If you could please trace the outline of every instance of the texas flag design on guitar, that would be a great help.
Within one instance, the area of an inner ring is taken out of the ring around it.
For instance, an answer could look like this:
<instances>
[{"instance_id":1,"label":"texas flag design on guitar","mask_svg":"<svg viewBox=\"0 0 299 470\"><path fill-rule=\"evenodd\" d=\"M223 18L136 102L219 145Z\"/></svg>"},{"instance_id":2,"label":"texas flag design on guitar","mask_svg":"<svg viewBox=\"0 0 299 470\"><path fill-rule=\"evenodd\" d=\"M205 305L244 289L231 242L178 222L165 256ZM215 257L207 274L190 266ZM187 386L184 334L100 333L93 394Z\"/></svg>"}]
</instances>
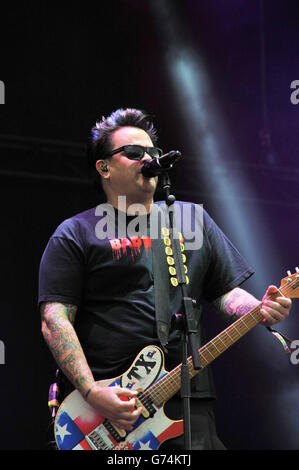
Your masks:
<instances>
[{"instance_id":1,"label":"texas flag design on guitar","mask_svg":"<svg viewBox=\"0 0 299 470\"><path fill-rule=\"evenodd\" d=\"M83 403L78 395L78 402L73 400L58 417L55 424L55 431L57 444L60 450L155 450L167 439L176 436L180 430L180 422L171 422L171 425L165 430L165 416L162 408L158 409L156 413L156 420L151 420L151 426L148 426L147 420L140 416L134 425L134 429L122 442L117 442L114 437L109 431L104 424L104 418L94 410L87 406L83 412L82 407ZM160 412L162 414L158 420Z\"/></svg>"},{"instance_id":2,"label":"texas flag design on guitar","mask_svg":"<svg viewBox=\"0 0 299 470\"><path fill-rule=\"evenodd\" d=\"M121 435L121 431L114 428L111 423L107 420L84 400L79 392L75 390L65 399L61 406L55 422L55 436L58 448L62 450L156 450L164 441L182 433L182 422L169 420L164 413L162 404L158 406L150 405L153 418L149 417L149 413L140 416L133 426L133 430L126 434ZM107 381L100 381L103 386L116 386L128 388L141 388L145 390L165 376L166 372L163 367L162 356L160 349L154 346L150 346L141 351L128 371L121 376Z\"/></svg>"}]
</instances>

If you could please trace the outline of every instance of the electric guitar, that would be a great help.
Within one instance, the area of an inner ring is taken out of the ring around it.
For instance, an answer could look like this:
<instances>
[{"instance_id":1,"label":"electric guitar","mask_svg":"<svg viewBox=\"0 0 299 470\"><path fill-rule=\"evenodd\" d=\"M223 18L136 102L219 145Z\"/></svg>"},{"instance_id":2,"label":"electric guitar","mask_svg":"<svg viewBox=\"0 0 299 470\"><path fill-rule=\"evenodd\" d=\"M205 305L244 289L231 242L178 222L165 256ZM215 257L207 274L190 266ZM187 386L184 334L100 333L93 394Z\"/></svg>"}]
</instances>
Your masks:
<instances>
[{"instance_id":1,"label":"electric guitar","mask_svg":"<svg viewBox=\"0 0 299 470\"><path fill-rule=\"evenodd\" d=\"M181 384L181 364L168 373L164 368L164 358L162 350L156 346L146 346L137 356L129 369L122 375L116 378L98 381L99 386L118 386L126 388L141 390L137 397L137 406L142 405L143 409L142 413L134 424L133 430L128 432L116 428L104 417L88 404L77 390L74 391L67 396L58 409L54 425L55 438L59 450L156 450L164 441L178 436L183 433L183 420L172 421L166 416L163 410L165 402L179 391ZM201 370L193 370L191 355L187 361L191 379L198 373L254 327L262 321L263 317L260 312L260 305L241 317L206 344L199 349ZM282 279L279 294L289 298L299 298L299 271L296 267L297 272Z\"/></svg>"}]
</instances>

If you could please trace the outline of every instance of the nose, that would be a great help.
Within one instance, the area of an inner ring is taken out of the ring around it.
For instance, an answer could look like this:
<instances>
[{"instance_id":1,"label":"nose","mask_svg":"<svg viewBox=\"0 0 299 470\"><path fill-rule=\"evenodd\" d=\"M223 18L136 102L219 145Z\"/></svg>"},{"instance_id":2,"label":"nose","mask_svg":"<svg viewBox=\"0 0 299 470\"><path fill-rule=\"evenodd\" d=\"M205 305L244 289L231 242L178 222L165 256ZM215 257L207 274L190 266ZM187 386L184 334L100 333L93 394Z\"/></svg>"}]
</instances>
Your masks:
<instances>
[{"instance_id":1,"label":"nose","mask_svg":"<svg viewBox=\"0 0 299 470\"><path fill-rule=\"evenodd\" d=\"M141 160L141 162L143 162L152 160L152 157L146 152L145 152Z\"/></svg>"}]
</instances>

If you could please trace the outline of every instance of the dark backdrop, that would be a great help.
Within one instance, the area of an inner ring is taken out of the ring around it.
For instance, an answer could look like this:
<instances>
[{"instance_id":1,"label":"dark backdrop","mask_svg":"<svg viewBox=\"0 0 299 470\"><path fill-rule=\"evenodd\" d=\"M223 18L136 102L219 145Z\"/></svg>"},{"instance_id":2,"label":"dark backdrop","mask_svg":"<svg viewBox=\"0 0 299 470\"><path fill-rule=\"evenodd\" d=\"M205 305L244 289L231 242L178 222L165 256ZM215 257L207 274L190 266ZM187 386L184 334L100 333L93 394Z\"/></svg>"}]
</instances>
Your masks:
<instances>
[{"instance_id":1,"label":"dark backdrop","mask_svg":"<svg viewBox=\"0 0 299 470\"><path fill-rule=\"evenodd\" d=\"M181 149L184 158L172 174L172 181L178 198L202 203L256 268L257 277L244 285L260 298L270 283L278 284L287 271L298 265L298 179L298 127L299 107L290 102L290 83L298 78L298 7L296 1L225 1L191 0L170 2L179 26L167 37L173 21L166 1L115 0L108 2L76 2L56 3L20 2L8 5L1 19L1 79L5 85L5 104L0 107L0 149L2 265L0 339L5 344L5 364L0 365L0 448L12 450L44 449L48 419L47 391L56 369L41 337L39 315L36 308L38 265L50 234L62 220L98 203L96 195L88 183L84 157L84 148L91 127L96 119L120 107L135 107L144 109L155 116L162 149ZM219 434L229 449L298 449L298 370L273 336L258 327L216 361L213 366L218 393L217 409ZM204 154L191 145L185 130L196 130L196 119L187 122L177 101L178 90L174 88L168 66L167 55L173 38L196 52L205 62L213 94L224 119L223 124L234 144L235 155L222 154L223 167L216 177L207 172ZM236 181L244 177L252 190L251 195L222 193L218 184L223 177ZM294 301L292 316L277 328L294 339L299 339L298 301ZM208 337L213 337L226 326L207 306L206 325ZM237 226L242 223L232 212L237 202L250 229L240 241L236 235ZM272 137L265 146L265 134Z\"/></svg>"}]
</instances>

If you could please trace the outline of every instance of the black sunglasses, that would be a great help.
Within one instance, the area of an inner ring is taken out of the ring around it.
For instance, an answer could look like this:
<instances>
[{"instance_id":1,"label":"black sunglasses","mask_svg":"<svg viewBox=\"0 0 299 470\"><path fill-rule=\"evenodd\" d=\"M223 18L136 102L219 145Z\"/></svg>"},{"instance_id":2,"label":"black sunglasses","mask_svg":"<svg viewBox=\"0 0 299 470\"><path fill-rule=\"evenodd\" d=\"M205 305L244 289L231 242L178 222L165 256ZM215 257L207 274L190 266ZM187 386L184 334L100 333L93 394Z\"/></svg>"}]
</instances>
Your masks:
<instances>
[{"instance_id":1,"label":"black sunglasses","mask_svg":"<svg viewBox=\"0 0 299 470\"><path fill-rule=\"evenodd\" d=\"M161 157L163 153L161 149L154 147L144 147L140 145L124 145L108 154L104 157L114 156L113 155L123 151L128 159L135 160L141 160L146 152L148 154L153 158L157 158L157 159Z\"/></svg>"}]
</instances>

